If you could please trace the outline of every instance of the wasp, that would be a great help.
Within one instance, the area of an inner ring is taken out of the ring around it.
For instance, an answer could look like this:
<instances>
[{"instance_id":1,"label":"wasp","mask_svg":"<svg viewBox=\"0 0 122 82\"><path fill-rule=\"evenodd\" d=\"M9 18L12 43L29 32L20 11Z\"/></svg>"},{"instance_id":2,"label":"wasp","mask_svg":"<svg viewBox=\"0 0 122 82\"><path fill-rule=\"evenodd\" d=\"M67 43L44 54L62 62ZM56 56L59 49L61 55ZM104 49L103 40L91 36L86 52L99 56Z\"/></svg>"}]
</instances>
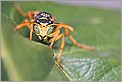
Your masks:
<instances>
[{"instance_id":1,"label":"wasp","mask_svg":"<svg viewBox=\"0 0 122 82\"><path fill-rule=\"evenodd\" d=\"M52 16L50 13L46 12L30 11L27 13L26 13L22 10L18 4L15 4L15 7L18 12L23 16L30 19L30 21L27 19L24 20L21 24L17 25L15 29L19 29L25 27L23 26L27 26L30 30L30 33L29 40L32 40L32 33L35 33L38 37L40 40L51 44L49 46L52 51L52 47L55 41L59 40L61 37L62 39L60 47L60 50L57 57L58 61L57 59L57 65L61 68L63 69L61 65L60 64L60 58L62 54L63 48L64 50L64 44L65 46L64 42L65 40L64 35L68 37L69 37L73 44L81 48L88 50L95 50L95 47L86 46L86 45L78 43L73 37L74 36L70 35L69 30L73 32L74 31L73 27L72 27L69 25L62 22L61 23L57 23L56 18L57 17ZM64 29L64 33L61 33L60 30L62 28Z\"/></svg>"}]
</instances>

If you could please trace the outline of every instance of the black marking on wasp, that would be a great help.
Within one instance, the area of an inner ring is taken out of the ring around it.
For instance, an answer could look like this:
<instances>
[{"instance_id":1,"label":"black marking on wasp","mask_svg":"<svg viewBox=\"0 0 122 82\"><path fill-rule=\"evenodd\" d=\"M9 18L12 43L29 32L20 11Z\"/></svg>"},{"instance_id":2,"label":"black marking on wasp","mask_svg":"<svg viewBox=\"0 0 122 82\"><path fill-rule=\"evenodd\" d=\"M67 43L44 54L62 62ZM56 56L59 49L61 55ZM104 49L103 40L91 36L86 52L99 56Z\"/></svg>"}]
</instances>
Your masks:
<instances>
[{"instance_id":1,"label":"black marking on wasp","mask_svg":"<svg viewBox=\"0 0 122 82\"><path fill-rule=\"evenodd\" d=\"M44 12L40 12L33 18L37 19L44 18L51 19L52 17L50 13Z\"/></svg>"},{"instance_id":2,"label":"black marking on wasp","mask_svg":"<svg viewBox=\"0 0 122 82\"><path fill-rule=\"evenodd\" d=\"M37 24L41 24L44 23L42 24L47 23L47 25L49 25L55 23L51 20L52 18L51 14L46 12L39 12L39 13L35 15L34 20L34 22L39 23Z\"/></svg>"},{"instance_id":3,"label":"black marking on wasp","mask_svg":"<svg viewBox=\"0 0 122 82\"><path fill-rule=\"evenodd\" d=\"M34 23L35 22L39 24L42 23L48 23L48 26L50 24L54 24L52 23L54 22L49 19L35 19Z\"/></svg>"}]
</instances>

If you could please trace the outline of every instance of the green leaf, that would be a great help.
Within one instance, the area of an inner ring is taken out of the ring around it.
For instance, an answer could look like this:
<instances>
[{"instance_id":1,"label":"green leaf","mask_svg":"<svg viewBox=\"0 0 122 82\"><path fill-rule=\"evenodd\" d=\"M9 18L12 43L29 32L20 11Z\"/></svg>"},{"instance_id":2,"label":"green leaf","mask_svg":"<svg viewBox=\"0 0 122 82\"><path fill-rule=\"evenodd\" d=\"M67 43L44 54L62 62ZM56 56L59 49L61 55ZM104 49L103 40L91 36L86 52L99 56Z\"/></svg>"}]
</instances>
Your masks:
<instances>
[{"instance_id":1,"label":"green leaf","mask_svg":"<svg viewBox=\"0 0 122 82\"><path fill-rule=\"evenodd\" d=\"M69 39L66 38L65 43L65 50L64 50L61 58L62 60L61 64L65 70L73 80L74 81L120 81L121 79L121 53L120 33L120 17L121 19L120 11L110 10L106 10L91 8L77 8L75 6L73 10L72 8L72 14L74 14L73 17L75 17L73 21L71 24L73 23L75 27L74 26L75 31L72 34L78 41L88 45L93 45L95 46L97 50L95 51L90 51L82 50L78 48L73 45L72 44ZM78 13L73 12L75 10L77 10ZM71 19L71 15L67 17ZM64 8L68 10L71 8ZM78 21L76 20L77 18L78 20ZM75 24L74 24L73 22L75 22ZM69 12L64 12L67 13Z\"/></svg>"},{"instance_id":2,"label":"green leaf","mask_svg":"<svg viewBox=\"0 0 122 82\"><path fill-rule=\"evenodd\" d=\"M8 17L3 14L2 15L2 58L4 62L4 64L8 73L9 79L12 80L43 80L49 73L53 66L54 62L52 56L51 57L52 52L49 47L39 43L32 41L31 41L27 39L22 37L13 31L16 25Z\"/></svg>"},{"instance_id":3,"label":"green leaf","mask_svg":"<svg viewBox=\"0 0 122 82\"><path fill-rule=\"evenodd\" d=\"M45 81L69 81L68 77L66 77L66 75L60 70L58 66L54 65L53 69L51 71L47 77L46 76Z\"/></svg>"},{"instance_id":4,"label":"green leaf","mask_svg":"<svg viewBox=\"0 0 122 82\"><path fill-rule=\"evenodd\" d=\"M111 81L113 80L118 81L121 79L120 72L121 74L120 60L119 60L112 58L96 57L97 56L87 57L86 56L91 54L89 53L88 55L87 52L83 53L83 52L77 54L72 52L73 53L64 54L68 56L63 56L62 59L62 65L66 71L67 71L70 76L71 79L72 77L74 81ZM74 55L76 56L73 56Z\"/></svg>"},{"instance_id":5,"label":"green leaf","mask_svg":"<svg viewBox=\"0 0 122 82\"><path fill-rule=\"evenodd\" d=\"M8 79L7 71L6 70L3 64L2 58L1 60L1 81L7 81Z\"/></svg>"},{"instance_id":6,"label":"green leaf","mask_svg":"<svg viewBox=\"0 0 122 82\"><path fill-rule=\"evenodd\" d=\"M63 22L72 26L75 30L74 32L70 32L75 38L77 41L83 44L94 46L96 47L96 51L89 51L81 49L73 45L69 39L70 38L65 37L65 47L62 54L61 59L61 64L63 67L65 72L62 72L58 67L54 65L53 69L45 76L44 80L54 80L59 81L68 80L67 77L71 80L76 81L120 81L121 79L121 73L120 75L121 69L121 57L120 52L121 54L121 48L120 43L121 45L120 38L120 28L121 14L120 10L109 10L94 8L78 7L62 5L57 4L50 2L19 2L19 3L21 7L24 12L33 11L44 11L48 12L57 17L59 23ZM20 24L25 18L20 15L11 4L14 4L9 2L8 3L4 2L2 8L2 12L4 12L4 13L18 24ZM25 37L29 37L29 29L26 27L19 30L19 34L20 34ZM59 51L59 49L61 40L60 40L54 43L53 50L55 52L55 56L56 58ZM33 40L37 42L37 38L33 33L34 37ZM3 8L5 4L10 4L5 8ZM63 29L61 29L61 32L63 32Z\"/></svg>"}]
</instances>

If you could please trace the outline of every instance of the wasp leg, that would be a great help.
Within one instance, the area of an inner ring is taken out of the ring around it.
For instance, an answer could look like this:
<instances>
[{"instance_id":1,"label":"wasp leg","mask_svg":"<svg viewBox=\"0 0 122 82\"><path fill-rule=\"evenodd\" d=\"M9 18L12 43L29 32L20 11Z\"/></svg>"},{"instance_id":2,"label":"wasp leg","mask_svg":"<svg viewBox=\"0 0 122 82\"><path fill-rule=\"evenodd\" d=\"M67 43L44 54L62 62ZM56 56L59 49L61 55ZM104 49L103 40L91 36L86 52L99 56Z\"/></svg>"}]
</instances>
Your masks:
<instances>
[{"instance_id":1,"label":"wasp leg","mask_svg":"<svg viewBox=\"0 0 122 82\"><path fill-rule=\"evenodd\" d=\"M55 38L55 42L56 41L62 37L62 40L59 53L57 59L58 57L58 65L62 70L63 68L60 64L60 58L62 54L62 52L64 48L64 34L60 34ZM54 40L49 40L52 42Z\"/></svg>"},{"instance_id":2,"label":"wasp leg","mask_svg":"<svg viewBox=\"0 0 122 82\"><path fill-rule=\"evenodd\" d=\"M95 47L89 46L82 44L78 43L74 38L71 34L70 36L70 32L69 34L68 29L65 28L65 33L67 37L69 37L73 44L81 48L88 50L95 50Z\"/></svg>"},{"instance_id":3,"label":"wasp leg","mask_svg":"<svg viewBox=\"0 0 122 82\"><path fill-rule=\"evenodd\" d=\"M19 5L16 3L15 6L16 9L22 16L27 17L27 14L23 12Z\"/></svg>"},{"instance_id":4,"label":"wasp leg","mask_svg":"<svg viewBox=\"0 0 122 82\"><path fill-rule=\"evenodd\" d=\"M92 46L88 46L83 44L78 43L73 37L74 36L70 35L68 36L73 43L75 45L81 48L88 50L95 50L96 48Z\"/></svg>"},{"instance_id":5,"label":"wasp leg","mask_svg":"<svg viewBox=\"0 0 122 82\"><path fill-rule=\"evenodd\" d=\"M51 51L52 50L52 46L54 43L57 36L59 35L60 31L61 30L58 30L48 36L53 37L52 40L51 38L49 42L51 42L50 47Z\"/></svg>"},{"instance_id":6,"label":"wasp leg","mask_svg":"<svg viewBox=\"0 0 122 82\"><path fill-rule=\"evenodd\" d=\"M34 18L34 15L40 12L36 11L30 11L27 13L24 12L19 5L19 4L16 3L15 6L16 10L23 16L25 17L29 17L30 19Z\"/></svg>"},{"instance_id":7,"label":"wasp leg","mask_svg":"<svg viewBox=\"0 0 122 82\"><path fill-rule=\"evenodd\" d=\"M29 26L30 31L30 35L29 40L32 40L32 37L33 27L31 26L32 22L31 24L27 24L28 28ZM24 21L27 23L29 23L29 21L27 20Z\"/></svg>"},{"instance_id":8,"label":"wasp leg","mask_svg":"<svg viewBox=\"0 0 122 82\"><path fill-rule=\"evenodd\" d=\"M58 29L60 29L62 26L64 29L65 33L67 37L69 37L73 44L81 48L88 50L95 50L95 47L86 46L86 45L78 43L73 37L72 34L71 36L68 30L69 29L72 31L75 29L71 28L72 27L63 23L61 24L59 24L57 28Z\"/></svg>"},{"instance_id":9,"label":"wasp leg","mask_svg":"<svg viewBox=\"0 0 122 82\"><path fill-rule=\"evenodd\" d=\"M61 30L58 30L54 32L47 36L52 37L54 37L50 39L49 42L51 42L50 47L51 51L52 49L52 47L55 41L55 38L59 35L60 31ZM52 56L54 56L54 52L52 52Z\"/></svg>"},{"instance_id":10,"label":"wasp leg","mask_svg":"<svg viewBox=\"0 0 122 82\"><path fill-rule=\"evenodd\" d=\"M29 40L32 40L32 37L33 27L31 26L32 22L30 22L26 19L25 18L24 22L16 26L16 29L19 29L25 27L23 26L28 26L28 27L30 30L30 35Z\"/></svg>"},{"instance_id":11,"label":"wasp leg","mask_svg":"<svg viewBox=\"0 0 122 82\"><path fill-rule=\"evenodd\" d=\"M58 65L62 70L63 68L60 64L60 58L62 54L62 52L64 48L64 34L60 34L57 38L58 40L62 35L62 40L60 48L60 51L58 55Z\"/></svg>"}]
</instances>

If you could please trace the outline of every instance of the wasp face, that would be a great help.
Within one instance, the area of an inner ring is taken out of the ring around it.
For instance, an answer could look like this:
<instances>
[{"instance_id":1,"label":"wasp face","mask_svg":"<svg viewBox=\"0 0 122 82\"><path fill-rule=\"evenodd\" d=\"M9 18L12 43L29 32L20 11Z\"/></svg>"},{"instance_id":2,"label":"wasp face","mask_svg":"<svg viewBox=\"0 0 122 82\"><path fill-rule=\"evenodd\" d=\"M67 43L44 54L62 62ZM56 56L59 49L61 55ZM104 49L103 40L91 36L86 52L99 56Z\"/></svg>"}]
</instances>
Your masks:
<instances>
[{"instance_id":1,"label":"wasp face","mask_svg":"<svg viewBox=\"0 0 122 82\"><path fill-rule=\"evenodd\" d=\"M44 19L39 19L35 20L35 23L33 25L33 31L37 34L35 35L39 36L40 40L41 39L46 36L53 32L53 31L55 27L52 21L48 19L46 19L42 18ZM40 39L40 37L41 37L41 38Z\"/></svg>"},{"instance_id":2,"label":"wasp face","mask_svg":"<svg viewBox=\"0 0 122 82\"><path fill-rule=\"evenodd\" d=\"M33 24L33 31L38 35L39 35L43 36L48 35L53 32L55 26L53 25L44 26L36 24Z\"/></svg>"}]
</instances>

